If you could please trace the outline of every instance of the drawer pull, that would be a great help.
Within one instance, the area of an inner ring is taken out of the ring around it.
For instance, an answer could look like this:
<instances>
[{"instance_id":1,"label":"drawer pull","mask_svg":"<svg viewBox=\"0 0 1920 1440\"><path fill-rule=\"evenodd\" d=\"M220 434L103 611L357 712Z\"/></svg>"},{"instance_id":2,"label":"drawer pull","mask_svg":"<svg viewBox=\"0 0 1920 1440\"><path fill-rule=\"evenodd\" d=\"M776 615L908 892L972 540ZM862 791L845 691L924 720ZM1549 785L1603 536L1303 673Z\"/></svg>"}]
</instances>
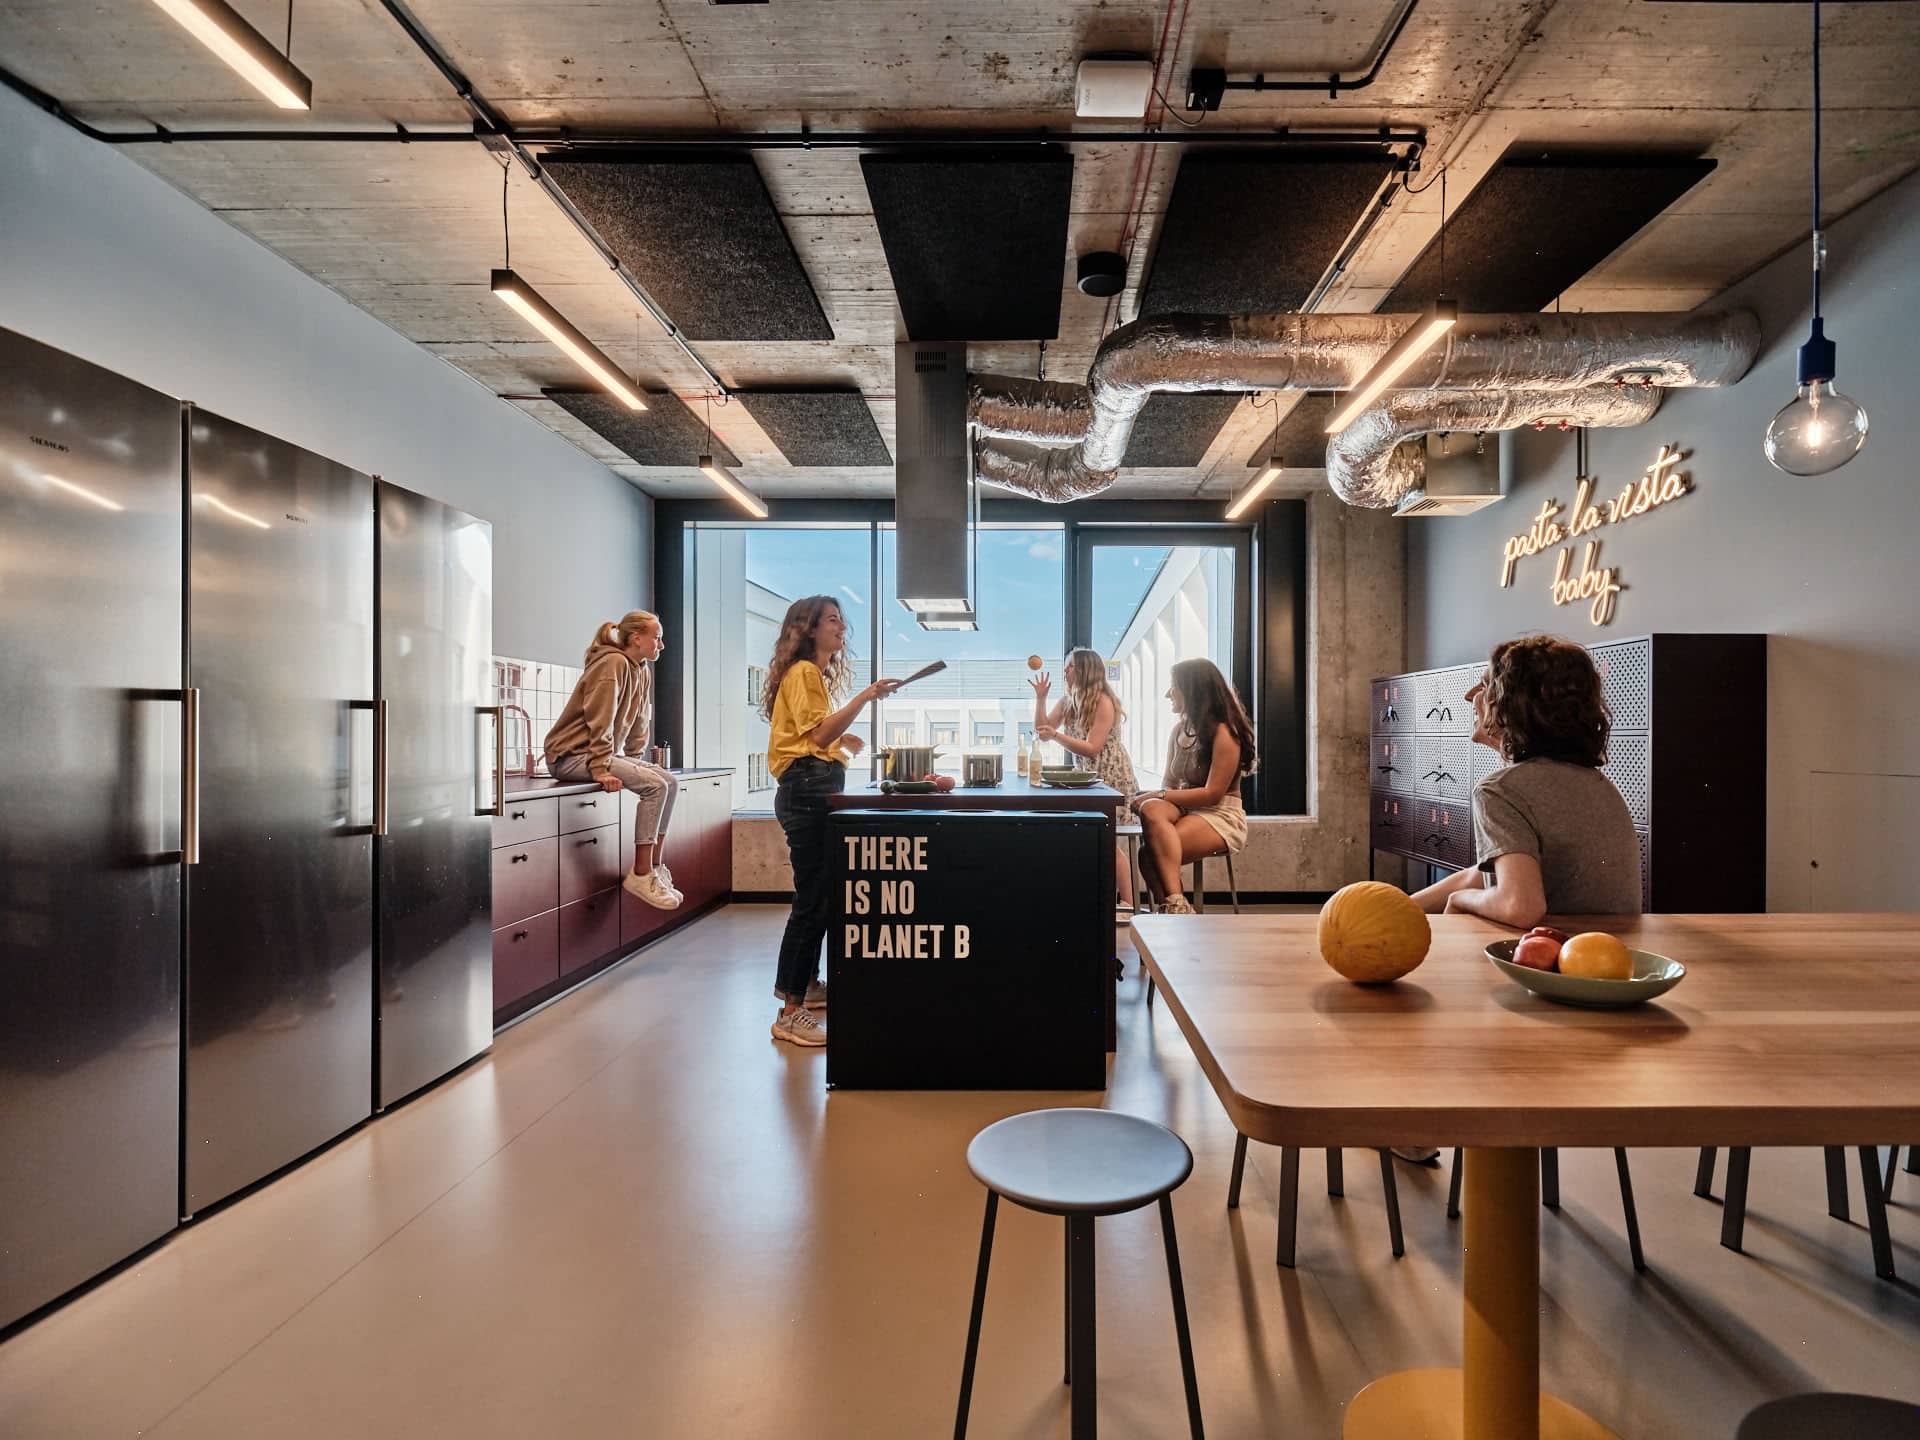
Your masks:
<instances>
[{"instance_id":1,"label":"drawer pull","mask_svg":"<svg viewBox=\"0 0 1920 1440\"><path fill-rule=\"evenodd\" d=\"M599 802L597 798L578 802L584 807L590 807L597 808Z\"/></svg>"},{"instance_id":2,"label":"drawer pull","mask_svg":"<svg viewBox=\"0 0 1920 1440\"><path fill-rule=\"evenodd\" d=\"M529 859L529 855L525 853L521 853L510 856L510 863L521 863L525 862Z\"/></svg>"},{"instance_id":3,"label":"drawer pull","mask_svg":"<svg viewBox=\"0 0 1920 1440\"><path fill-rule=\"evenodd\" d=\"M578 841L577 844L582 845L598 845L600 842L597 836Z\"/></svg>"},{"instance_id":4,"label":"drawer pull","mask_svg":"<svg viewBox=\"0 0 1920 1440\"><path fill-rule=\"evenodd\" d=\"M515 811L511 813L510 818L516 820L524 820L527 816L527 812L523 811Z\"/></svg>"},{"instance_id":5,"label":"drawer pull","mask_svg":"<svg viewBox=\"0 0 1920 1440\"><path fill-rule=\"evenodd\" d=\"M520 930L515 932L511 938L514 943L529 938L529 932L524 930Z\"/></svg>"}]
</instances>

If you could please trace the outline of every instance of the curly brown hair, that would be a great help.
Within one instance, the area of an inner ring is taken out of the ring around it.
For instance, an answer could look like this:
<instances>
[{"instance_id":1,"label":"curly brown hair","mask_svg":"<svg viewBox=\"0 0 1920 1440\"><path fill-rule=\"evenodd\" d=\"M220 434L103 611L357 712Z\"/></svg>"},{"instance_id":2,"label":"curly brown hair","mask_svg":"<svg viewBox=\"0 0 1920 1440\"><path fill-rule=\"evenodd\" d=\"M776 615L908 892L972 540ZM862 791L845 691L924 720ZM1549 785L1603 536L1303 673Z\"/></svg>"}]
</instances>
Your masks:
<instances>
[{"instance_id":1,"label":"curly brown hair","mask_svg":"<svg viewBox=\"0 0 1920 1440\"><path fill-rule=\"evenodd\" d=\"M1500 643L1492 652L1483 682L1487 717L1503 755L1512 761L1543 758L1596 768L1607 763L1611 721L1600 675L1587 649L1570 641L1547 635L1528 635Z\"/></svg>"},{"instance_id":2,"label":"curly brown hair","mask_svg":"<svg viewBox=\"0 0 1920 1440\"><path fill-rule=\"evenodd\" d=\"M782 682L794 663L803 660L817 663L813 633L830 607L838 613L841 607L835 598L824 594L794 600L785 614L768 668L760 702L761 717L771 721L775 702ZM839 702L849 686L853 671L852 647L844 647L821 668L830 698Z\"/></svg>"}]
</instances>

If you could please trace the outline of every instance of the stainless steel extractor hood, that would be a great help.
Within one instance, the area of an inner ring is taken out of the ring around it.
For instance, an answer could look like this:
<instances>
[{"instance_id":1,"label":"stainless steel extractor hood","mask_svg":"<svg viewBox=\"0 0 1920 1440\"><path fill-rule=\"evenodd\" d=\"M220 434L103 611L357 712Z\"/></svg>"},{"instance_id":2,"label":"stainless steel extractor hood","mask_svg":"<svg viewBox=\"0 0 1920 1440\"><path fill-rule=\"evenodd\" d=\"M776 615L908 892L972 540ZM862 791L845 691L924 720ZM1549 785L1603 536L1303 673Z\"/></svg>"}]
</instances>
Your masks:
<instances>
[{"instance_id":1,"label":"stainless steel extractor hood","mask_svg":"<svg viewBox=\"0 0 1920 1440\"><path fill-rule=\"evenodd\" d=\"M896 344L896 598L917 617L938 616L946 620L974 614L978 501L968 434L966 352L965 344L911 342Z\"/></svg>"}]
</instances>

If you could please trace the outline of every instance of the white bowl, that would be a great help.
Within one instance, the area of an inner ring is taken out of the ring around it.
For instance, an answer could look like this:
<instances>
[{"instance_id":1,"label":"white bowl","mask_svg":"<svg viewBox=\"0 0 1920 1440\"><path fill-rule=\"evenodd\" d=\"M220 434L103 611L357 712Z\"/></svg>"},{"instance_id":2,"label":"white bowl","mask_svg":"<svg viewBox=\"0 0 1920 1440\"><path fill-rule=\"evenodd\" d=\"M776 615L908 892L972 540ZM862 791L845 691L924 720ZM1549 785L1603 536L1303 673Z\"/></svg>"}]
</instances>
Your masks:
<instances>
[{"instance_id":1,"label":"white bowl","mask_svg":"<svg viewBox=\"0 0 1920 1440\"><path fill-rule=\"evenodd\" d=\"M1686 976L1685 968L1677 961L1649 952L1630 949L1634 969L1631 978L1619 980L1577 977L1515 964L1512 959L1518 940L1501 940L1485 946L1485 953L1500 972L1535 994L1560 1003L1590 1008L1619 1008L1639 1004L1668 992Z\"/></svg>"}]
</instances>

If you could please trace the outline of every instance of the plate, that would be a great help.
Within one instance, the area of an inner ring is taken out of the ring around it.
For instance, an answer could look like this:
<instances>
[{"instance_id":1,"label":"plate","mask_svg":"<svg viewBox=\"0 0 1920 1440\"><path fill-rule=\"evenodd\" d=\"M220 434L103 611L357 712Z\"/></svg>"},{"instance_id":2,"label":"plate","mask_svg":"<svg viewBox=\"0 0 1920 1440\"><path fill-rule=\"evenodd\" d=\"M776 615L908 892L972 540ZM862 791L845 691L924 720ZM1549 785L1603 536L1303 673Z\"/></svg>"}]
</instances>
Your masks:
<instances>
[{"instance_id":1,"label":"plate","mask_svg":"<svg viewBox=\"0 0 1920 1440\"><path fill-rule=\"evenodd\" d=\"M1518 940L1501 940L1485 946L1485 953L1500 972L1535 994L1560 1003L1589 1008L1620 1008L1639 1004L1668 992L1686 976L1685 968L1677 961L1649 952L1632 949L1633 977L1625 980L1583 978L1521 966L1511 962Z\"/></svg>"},{"instance_id":2,"label":"plate","mask_svg":"<svg viewBox=\"0 0 1920 1440\"><path fill-rule=\"evenodd\" d=\"M1094 772L1073 771L1043 775L1043 784L1054 787L1065 788L1085 788L1098 783L1100 777Z\"/></svg>"}]
</instances>

